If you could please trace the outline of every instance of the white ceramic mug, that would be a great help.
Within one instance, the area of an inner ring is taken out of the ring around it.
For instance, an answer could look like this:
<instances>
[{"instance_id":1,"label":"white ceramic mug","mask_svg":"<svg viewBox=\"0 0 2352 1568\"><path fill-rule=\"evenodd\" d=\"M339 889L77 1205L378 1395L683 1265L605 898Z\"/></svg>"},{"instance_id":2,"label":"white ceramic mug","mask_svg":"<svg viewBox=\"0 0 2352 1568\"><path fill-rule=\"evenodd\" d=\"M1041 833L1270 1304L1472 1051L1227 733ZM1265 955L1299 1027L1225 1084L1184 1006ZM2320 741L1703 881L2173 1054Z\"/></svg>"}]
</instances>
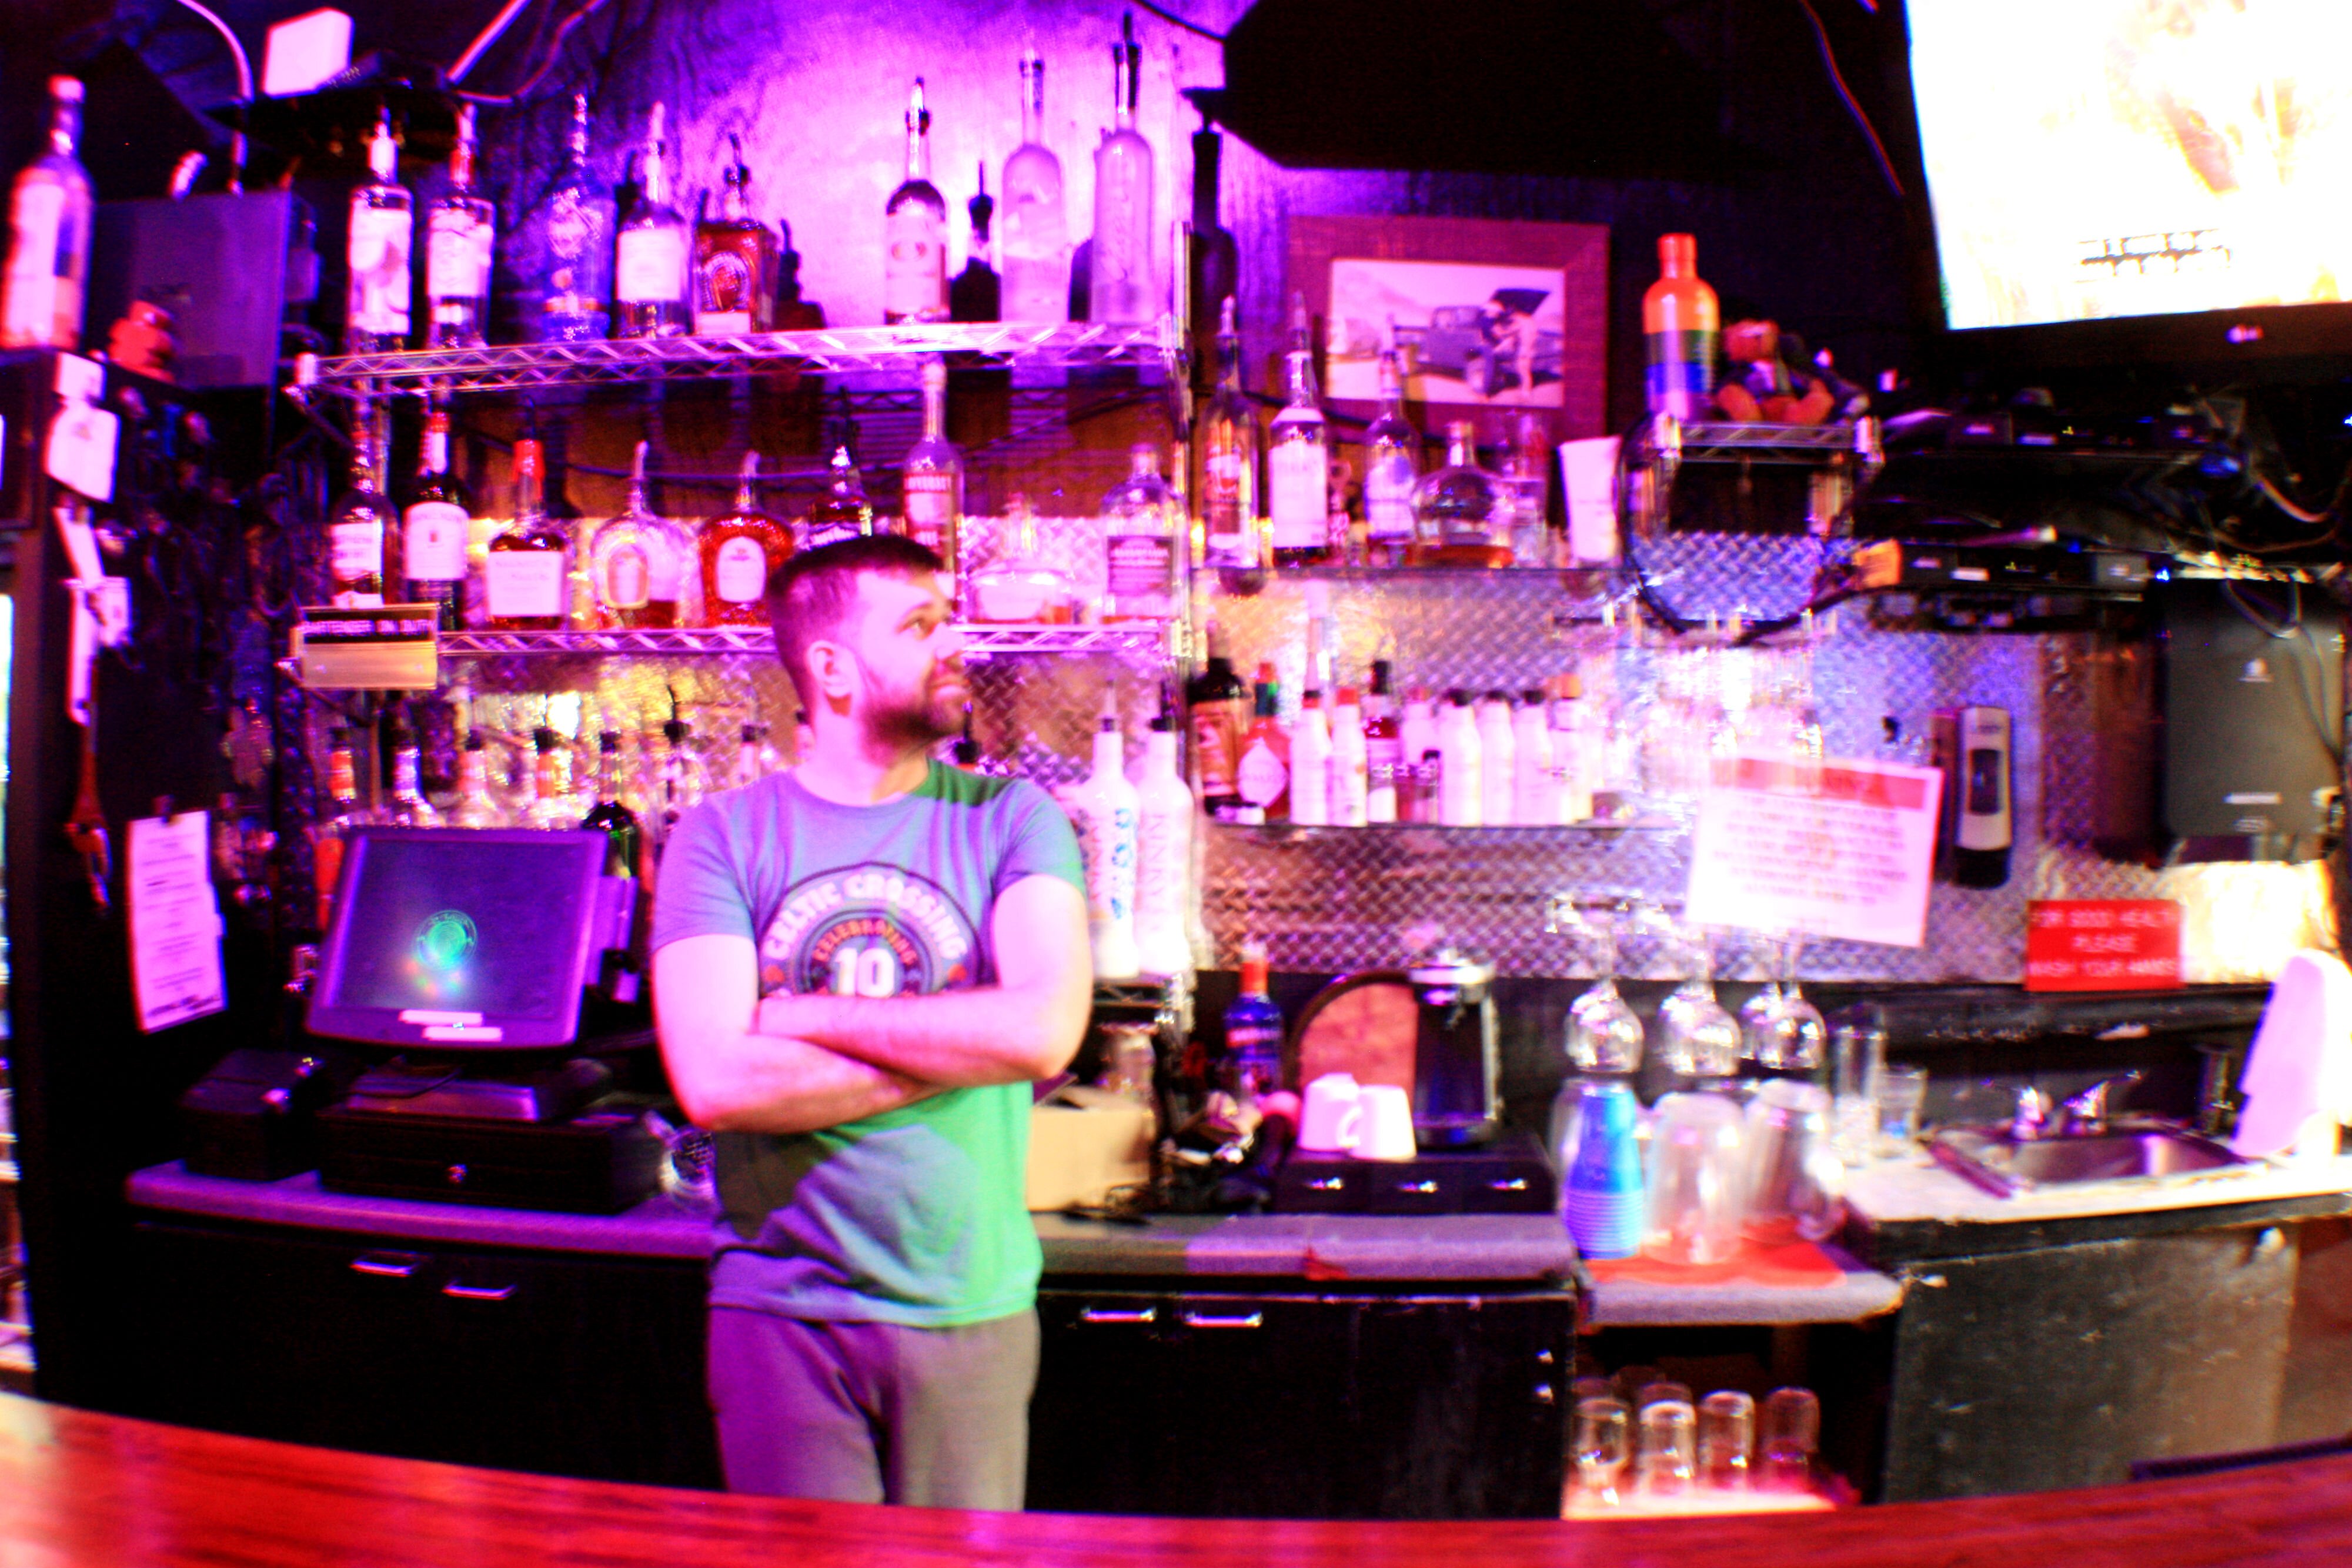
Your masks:
<instances>
[{"instance_id":1,"label":"white ceramic mug","mask_svg":"<svg viewBox=\"0 0 2352 1568\"><path fill-rule=\"evenodd\" d=\"M1364 1084L1359 1091L1360 1116L1356 1143L1349 1152L1355 1158L1389 1161L1411 1161L1417 1152L1409 1092L1399 1085Z\"/></svg>"},{"instance_id":2,"label":"white ceramic mug","mask_svg":"<svg viewBox=\"0 0 2352 1568\"><path fill-rule=\"evenodd\" d=\"M1297 1146L1303 1152L1320 1154L1339 1153L1351 1149L1358 1144L1362 1115L1361 1089L1349 1072L1330 1072L1318 1077L1307 1085Z\"/></svg>"}]
</instances>

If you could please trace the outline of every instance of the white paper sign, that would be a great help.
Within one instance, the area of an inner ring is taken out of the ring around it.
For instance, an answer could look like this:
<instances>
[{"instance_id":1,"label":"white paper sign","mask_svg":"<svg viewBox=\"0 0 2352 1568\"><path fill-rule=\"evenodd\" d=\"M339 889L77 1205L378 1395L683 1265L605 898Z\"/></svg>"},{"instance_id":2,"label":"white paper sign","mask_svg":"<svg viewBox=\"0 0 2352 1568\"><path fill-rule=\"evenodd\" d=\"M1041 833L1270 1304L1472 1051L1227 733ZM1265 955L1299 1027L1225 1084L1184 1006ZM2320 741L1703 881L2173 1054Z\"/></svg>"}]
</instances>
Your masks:
<instances>
[{"instance_id":1,"label":"white paper sign","mask_svg":"<svg viewBox=\"0 0 2352 1568\"><path fill-rule=\"evenodd\" d=\"M129 823L127 887L134 996L142 1031L150 1032L223 1010L226 999L221 955L222 920L210 874L208 814L193 810L174 817L134 820Z\"/></svg>"},{"instance_id":2,"label":"white paper sign","mask_svg":"<svg viewBox=\"0 0 2352 1568\"><path fill-rule=\"evenodd\" d=\"M57 388L64 402L50 426L46 451L46 469L52 478L100 503L111 500L120 426L118 416L94 406L94 400L102 393L104 371L96 362L73 355L60 355L57 364Z\"/></svg>"},{"instance_id":3,"label":"white paper sign","mask_svg":"<svg viewBox=\"0 0 2352 1568\"><path fill-rule=\"evenodd\" d=\"M1686 917L1696 924L1801 932L1822 936L1909 947L1923 946L1943 777L1937 769L1882 763L1740 757L1717 762L1713 788L1701 797L1686 896Z\"/></svg>"}]
</instances>

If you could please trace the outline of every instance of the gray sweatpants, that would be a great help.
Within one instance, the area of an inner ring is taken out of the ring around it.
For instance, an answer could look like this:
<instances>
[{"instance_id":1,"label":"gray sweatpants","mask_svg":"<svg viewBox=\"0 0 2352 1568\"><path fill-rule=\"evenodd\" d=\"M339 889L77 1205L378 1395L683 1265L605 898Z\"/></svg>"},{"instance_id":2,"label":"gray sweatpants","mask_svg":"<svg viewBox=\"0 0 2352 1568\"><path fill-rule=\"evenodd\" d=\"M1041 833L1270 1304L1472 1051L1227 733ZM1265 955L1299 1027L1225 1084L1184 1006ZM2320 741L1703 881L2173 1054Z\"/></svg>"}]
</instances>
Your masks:
<instances>
[{"instance_id":1,"label":"gray sweatpants","mask_svg":"<svg viewBox=\"0 0 2352 1568\"><path fill-rule=\"evenodd\" d=\"M730 1490L805 1499L1019 1511L1024 1497L1029 1404L1037 1374L1040 1330L1034 1310L961 1328L924 1329L886 1323L805 1321L742 1309L713 1307L709 1313L708 1383Z\"/></svg>"}]
</instances>

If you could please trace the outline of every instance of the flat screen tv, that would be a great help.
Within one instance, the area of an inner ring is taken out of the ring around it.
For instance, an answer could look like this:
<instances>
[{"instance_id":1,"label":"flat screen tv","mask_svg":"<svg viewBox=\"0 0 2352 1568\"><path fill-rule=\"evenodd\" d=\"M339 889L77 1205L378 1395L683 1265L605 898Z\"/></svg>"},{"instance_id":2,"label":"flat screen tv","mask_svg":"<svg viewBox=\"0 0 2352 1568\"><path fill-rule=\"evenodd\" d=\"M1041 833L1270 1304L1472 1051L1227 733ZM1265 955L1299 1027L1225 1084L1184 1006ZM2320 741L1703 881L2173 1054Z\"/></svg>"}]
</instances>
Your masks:
<instances>
[{"instance_id":1,"label":"flat screen tv","mask_svg":"<svg viewBox=\"0 0 2352 1568\"><path fill-rule=\"evenodd\" d=\"M2165 361L2203 367L2352 350L2352 3L2343 0L1907 0L1908 72L1949 353L1957 361L2067 364Z\"/></svg>"},{"instance_id":2,"label":"flat screen tv","mask_svg":"<svg viewBox=\"0 0 2352 1568\"><path fill-rule=\"evenodd\" d=\"M577 1035L583 991L596 955L598 886L608 845L598 831L369 828L356 830L345 852L332 921L308 1006L308 1027L318 1035L434 1051L540 1048L570 1044Z\"/></svg>"}]
</instances>

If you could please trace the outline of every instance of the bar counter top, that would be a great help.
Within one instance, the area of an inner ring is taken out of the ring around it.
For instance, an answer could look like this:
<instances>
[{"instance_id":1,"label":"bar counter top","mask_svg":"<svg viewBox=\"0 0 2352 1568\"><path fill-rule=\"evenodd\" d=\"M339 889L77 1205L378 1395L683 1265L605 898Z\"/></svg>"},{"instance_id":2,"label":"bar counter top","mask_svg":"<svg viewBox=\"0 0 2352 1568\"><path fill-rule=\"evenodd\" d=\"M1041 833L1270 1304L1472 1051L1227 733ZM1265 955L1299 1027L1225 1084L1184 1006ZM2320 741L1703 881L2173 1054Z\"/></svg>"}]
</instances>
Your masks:
<instances>
[{"instance_id":1,"label":"bar counter top","mask_svg":"<svg viewBox=\"0 0 2352 1568\"><path fill-rule=\"evenodd\" d=\"M2207 1568L2258 1563L2275 1568L2314 1568L2352 1561L2352 1458L2332 1458L2137 1485L1844 1510L1834 1513L1566 1523L1549 1521L1332 1522L983 1513L772 1500L478 1469L284 1444L155 1424L0 1395L0 1562L275 1568L363 1563L390 1568L595 1563L614 1568L792 1563L806 1568L889 1568L900 1564L1160 1564L1358 1568L1471 1560L1491 1568L1581 1563L1623 1568L1759 1568L1800 1561L1814 1568L1927 1568L2043 1563L2062 1553L2071 1568Z\"/></svg>"}]
</instances>

